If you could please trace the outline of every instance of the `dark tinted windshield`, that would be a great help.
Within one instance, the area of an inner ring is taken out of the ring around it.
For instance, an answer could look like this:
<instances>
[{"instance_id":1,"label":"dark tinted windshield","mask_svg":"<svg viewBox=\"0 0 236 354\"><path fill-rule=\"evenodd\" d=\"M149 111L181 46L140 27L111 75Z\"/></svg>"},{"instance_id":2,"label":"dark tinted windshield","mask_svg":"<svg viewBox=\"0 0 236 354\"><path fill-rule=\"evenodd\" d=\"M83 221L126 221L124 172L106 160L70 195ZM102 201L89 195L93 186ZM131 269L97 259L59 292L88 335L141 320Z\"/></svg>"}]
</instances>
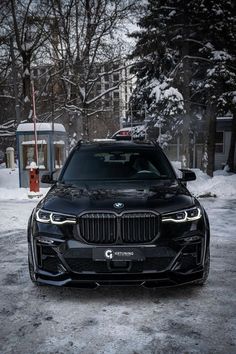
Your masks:
<instances>
[{"instance_id":1,"label":"dark tinted windshield","mask_svg":"<svg viewBox=\"0 0 236 354\"><path fill-rule=\"evenodd\" d=\"M87 149L82 147L74 153L68 164L66 169L60 179L62 181L66 183L72 183L76 181L88 181L93 180L97 181L102 180L131 180L174 179L175 176L165 156L153 149L137 148L108 149L108 148Z\"/></svg>"}]
</instances>

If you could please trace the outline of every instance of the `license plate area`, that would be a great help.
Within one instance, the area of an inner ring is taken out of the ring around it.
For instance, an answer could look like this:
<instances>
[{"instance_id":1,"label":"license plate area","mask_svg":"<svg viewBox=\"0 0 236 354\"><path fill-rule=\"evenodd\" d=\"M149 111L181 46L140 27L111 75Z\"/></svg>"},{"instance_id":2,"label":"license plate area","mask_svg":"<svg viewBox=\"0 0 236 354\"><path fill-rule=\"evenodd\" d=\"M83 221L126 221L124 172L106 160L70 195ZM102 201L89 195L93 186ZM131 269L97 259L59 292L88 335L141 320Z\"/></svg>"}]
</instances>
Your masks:
<instances>
[{"instance_id":1,"label":"license plate area","mask_svg":"<svg viewBox=\"0 0 236 354\"><path fill-rule=\"evenodd\" d=\"M144 261L145 257L142 249L138 248L110 247L112 248L108 247L107 248L103 247L93 248L93 260L98 261L115 261L119 262L138 261Z\"/></svg>"}]
</instances>

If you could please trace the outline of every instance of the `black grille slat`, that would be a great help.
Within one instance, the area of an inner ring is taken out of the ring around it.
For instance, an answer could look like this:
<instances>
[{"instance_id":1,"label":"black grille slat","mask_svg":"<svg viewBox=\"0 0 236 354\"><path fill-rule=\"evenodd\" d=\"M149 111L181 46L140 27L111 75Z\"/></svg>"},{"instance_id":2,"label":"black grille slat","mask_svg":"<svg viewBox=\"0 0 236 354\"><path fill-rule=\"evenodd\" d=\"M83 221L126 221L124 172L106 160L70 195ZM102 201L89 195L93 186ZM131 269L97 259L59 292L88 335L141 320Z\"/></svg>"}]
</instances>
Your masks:
<instances>
[{"instance_id":1,"label":"black grille slat","mask_svg":"<svg viewBox=\"0 0 236 354\"><path fill-rule=\"evenodd\" d=\"M104 212L92 212L84 214L79 218L79 234L88 243L106 244L119 243L147 243L152 241L158 234L158 216L152 212L146 212L125 212L119 215L114 213Z\"/></svg>"},{"instance_id":2,"label":"black grille slat","mask_svg":"<svg viewBox=\"0 0 236 354\"><path fill-rule=\"evenodd\" d=\"M117 235L116 234L116 219L115 215L107 213L88 213L80 216L79 227L79 231L81 236L86 242L91 243L115 243Z\"/></svg>"},{"instance_id":3,"label":"black grille slat","mask_svg":"<svg viewBox=\"0 0 236 354\"><path fill-rule=\"evenodd\" d=\"M149 212L144 213L139 212L135 213L128 213L124 214L121 218L122 228L123 231L121 236L124 243L144 243L152 241L156 236L158 232L158 216L153 213ZM148 228L146 227L146 223L148 223Z\"/></svg>"}]
</instances>

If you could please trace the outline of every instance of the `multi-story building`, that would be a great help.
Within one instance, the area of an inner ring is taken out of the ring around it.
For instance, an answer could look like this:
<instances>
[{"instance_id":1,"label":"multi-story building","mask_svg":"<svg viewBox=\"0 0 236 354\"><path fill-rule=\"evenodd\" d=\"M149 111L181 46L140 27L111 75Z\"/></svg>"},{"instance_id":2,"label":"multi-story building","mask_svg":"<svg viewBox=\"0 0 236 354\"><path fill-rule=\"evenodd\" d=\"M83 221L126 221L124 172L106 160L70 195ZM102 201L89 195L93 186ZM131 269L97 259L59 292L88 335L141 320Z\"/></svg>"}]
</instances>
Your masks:
<instances>
[{"instance_id":1,"label":"multi-story building","mask_svg":"<svg viewBox=\"0 0 236 354\"><path fill-rule=\"evenodd\" d=\"M130 67L121 62L115 63L96 64L95 69L93 74L94 82L91 86L87 88L88 95L87 100L94 99L94 102L87 106L86 111L88 122L89 132L90 138L104 138L113 133L122 126L123 121L127 116L129 100L134 84L134 80L130 73ZM53 70L52 66L46 65L41 65L33 68L32 72L35 83L36 90L41 93L41 102L48 102L49 109L59 110L60 114L60 121L66 125L71 134L76 131L82 129L82 124L78 124L80 117L79 111L66 109L63 114L60 109L65 109L66 103L65 94L60 76L53 76ZM73 103L76 102L76 86L71 86L71 96ZM51 119L50 114L44 116ZM39 113L44 112L39 108ZM65 102L65 106L63 106L62 102Z\"/></svg>"},{"instance_id":2,"label":"multi-story building","mask_svg":"<svg viewBox=\"0 0 236 354\"><path fill-rule=\"evenodd\" d=\"M92 92L93 97L96 97L104 93L101 98L94 103L94 107L91 107L91 112L94 111L94 112L99 111L99 113L96 117L97 124L105 125L103 128L103 135L104 135L104 128L109 127L110 133L115 132L113 131L122 127L123 121L127 116L129 100L134 86L134 81L131 75L130 71L130 67L120 62L115 64L105 64L102 66L98 66L97 74L99 78ZM104 137L104 136L95 136L98 137Z\"/></svg>"}]
</instances>

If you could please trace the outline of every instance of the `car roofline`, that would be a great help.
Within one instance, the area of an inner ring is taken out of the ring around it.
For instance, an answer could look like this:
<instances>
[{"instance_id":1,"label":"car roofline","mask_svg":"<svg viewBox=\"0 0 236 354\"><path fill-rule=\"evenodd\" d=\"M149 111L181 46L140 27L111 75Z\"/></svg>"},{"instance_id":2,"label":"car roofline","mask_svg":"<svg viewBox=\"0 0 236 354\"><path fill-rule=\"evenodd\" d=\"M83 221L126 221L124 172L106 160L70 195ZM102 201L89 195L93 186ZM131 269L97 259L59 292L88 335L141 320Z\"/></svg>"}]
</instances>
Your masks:
<instances>
[{"instance_id":1,"label":"car roofline","mask_svg":"<svg viewBox=\"0 0 236 354\"><path fill-rule=\"evenodd\" d=\"M99 141L84 141L80 140L76 145L76 147L87 146L96 147L105 147L110 146L119 147L138 147L136 146L143 147L155 147L161 149L159 145L159 144L154 141L150 140L142 141L137 140L133 141L118 141L114 140L110 141L103 140Z\"/></svg>"}]
</instances>

